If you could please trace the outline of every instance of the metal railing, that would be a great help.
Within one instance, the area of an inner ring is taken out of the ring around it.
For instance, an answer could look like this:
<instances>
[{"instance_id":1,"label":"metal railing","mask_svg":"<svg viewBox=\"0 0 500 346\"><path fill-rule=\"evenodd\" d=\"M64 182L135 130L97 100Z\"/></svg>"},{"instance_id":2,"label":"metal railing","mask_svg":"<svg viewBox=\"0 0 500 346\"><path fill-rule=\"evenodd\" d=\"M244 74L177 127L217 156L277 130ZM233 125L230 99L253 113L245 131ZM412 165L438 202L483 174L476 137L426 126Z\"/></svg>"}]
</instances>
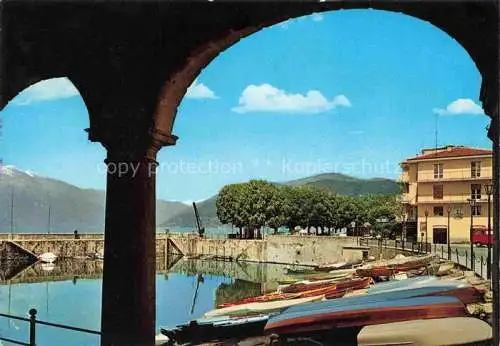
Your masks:
<instances>
[{"instance_id":1,"label":"metal railing","mask_svg":"<svg viewBox=\"0 0 500 346\"><path fill-rule=\"evenodd\" d=\"M413 254L436 254L442 259L452 261L474 272L483 278L487 278L488 271L487 259L486 261L487 256L476 256L474 252L472 252L472 260L469 249L462 247L458 244L451 244L449 248L447 244L436 244L421 242L411 242L398 240L380 239L373 239L359 238L359 245L372 246L391 248L412 253Z\"/></svg>"},{"instance_id":2,"label":"metal railing","mask_svg":"<svg viewBox=\"0 0 500 346\"><path fill-rule=\"evenodd\" d=\"M56 323L48 322L36 319L37 309L30 309L28 313L30 317L26 318L12 315L0 313L0 317L18 320L26 322L29 322L29 341L27 342L12 339L0 336L0 340L3 341L18 345L32 346L36 346L36 325L38 324L58 328L80 332L97 335L101 335L101 332L88 329L70 326Z\"/></svg>"},{"instance_id":3,"label":"metal railing","mask_svg":"<svg viewBox=\"0 0 500 346\"><path fill-rule=\"evenodd\" d=\"M442 181L465 180L471 180L492 179L492 172L491 168L482 167L483 168L473 173L470 168L466 169L444 169L441 175L435 174L434 171L424 171L418 172L417 181L421 182L428 181L435 181L437 182Z\"/></svg>"}]
</instances>

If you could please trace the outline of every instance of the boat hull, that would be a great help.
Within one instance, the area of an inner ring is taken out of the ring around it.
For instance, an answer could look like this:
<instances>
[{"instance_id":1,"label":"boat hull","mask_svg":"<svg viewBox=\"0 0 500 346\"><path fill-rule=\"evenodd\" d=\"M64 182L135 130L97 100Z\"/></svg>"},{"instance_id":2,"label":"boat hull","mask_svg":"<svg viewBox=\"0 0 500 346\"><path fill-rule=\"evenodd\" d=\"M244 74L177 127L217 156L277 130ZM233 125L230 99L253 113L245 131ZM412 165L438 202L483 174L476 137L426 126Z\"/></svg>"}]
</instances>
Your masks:
<instances>
[{"instance_id":1,"label":"boat hull","mask_svg":"<svg viewBox=\"0 0 500 346\"><path fill-rule=\"evenodd\" d=\"M463 303L456 298L452 297L424 297L382 302L376 302L338 308L323 309L318 311L295 313L284 312L279 315L270 318L265 327L265 333L275 333L281 335L295 334L309 332L316 332L336 328L357 327L378 324L398 322L417 319L425 319L449 317L459 317L466 316L467 312Z\"/></svg>"},{"instance_id":2,"label":"boat hull","mask_svg":"<svg viewBox=\"0 0 500 346\"><path fill-rule=\"evenodd\" d=\"M357 337L357 346L414 345L438 346L447 345L491 345L492 329L487 323L478 319L469 317L451 317L449 318L418 320L391 323L378 325L373 325L362 328Z\"/></svg>"},{"instance_id":3,"label":"boat hull","mask_svg":"<svg viewBox=\"0 0 500 346\"><path fill-rule=\"evenodd\" d=\"M188 324L179 326L174 328L161 328L161 333L178 344L195 343L234 338L245 338L262 335L264 330L265 325L269 317L267 314L261 316L234 318L227 317L224 319L220 319L213 322L202 322L194 321Z\"/></svg>"}]
</instances>

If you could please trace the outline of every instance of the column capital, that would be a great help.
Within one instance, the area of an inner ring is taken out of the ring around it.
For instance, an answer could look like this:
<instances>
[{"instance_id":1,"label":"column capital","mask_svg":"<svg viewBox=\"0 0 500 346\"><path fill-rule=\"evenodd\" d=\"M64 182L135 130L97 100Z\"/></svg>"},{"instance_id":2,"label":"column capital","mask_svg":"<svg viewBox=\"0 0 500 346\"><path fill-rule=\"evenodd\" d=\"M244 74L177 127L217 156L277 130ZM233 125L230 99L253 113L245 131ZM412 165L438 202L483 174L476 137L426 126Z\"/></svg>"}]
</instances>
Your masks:
<instances>
[{"instance_id":1,"label":"column capital","mask_svg":"<svg viewBox=\"0 0 500 346\"><path fill-rule=\"evenodd\" d=\"M99 128L92 128L84 130L89 134L89 140L93 142L99 142L107 149L108 153L107 161L111 162L115 162L119 161L124 162L151 161L155 161L157 153L162 147L175 145L178 138L177 136L155 129L147 131L134 130L130 128L107 128L106 130Z\"/></svg>"}]
</instances>

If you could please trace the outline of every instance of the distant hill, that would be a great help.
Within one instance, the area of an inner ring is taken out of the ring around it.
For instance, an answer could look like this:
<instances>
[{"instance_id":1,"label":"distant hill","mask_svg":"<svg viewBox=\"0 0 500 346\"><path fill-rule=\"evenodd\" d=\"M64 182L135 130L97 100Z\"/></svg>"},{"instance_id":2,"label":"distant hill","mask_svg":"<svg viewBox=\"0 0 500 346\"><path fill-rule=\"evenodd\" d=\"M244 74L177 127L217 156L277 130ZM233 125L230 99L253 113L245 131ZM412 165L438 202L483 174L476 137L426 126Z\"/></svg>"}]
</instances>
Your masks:
<instances>
[{"instance_id":1,"label":"distant hill","mask_svg":"<svg viewBox=\"0 0 500 346\"><path fill-rule=\"evenodd\" d=\"M196 203L203 227L212 226L219 226L220 223L217 217L216 206L216 200L217 196L214 196L202 202ZM194 210L192 206L190 206L184 210L177 213L171 217L164 220L158 227L196 227L196 222L194 214Z\"/></svg>"},{"instance_id":2,"label":"distant hill","mask_svg":"<svg viewBox=\"0 0 500 346\"><path fill-rule=\"evenodd\" d=\"M338 173L325 173L284 183L285 185L296 186L311 186L344 195L353 196L359 196L371 194L394 194L400 192L400 189L397 183L393 180L381 178L362 179Z\"/></svg>"},{"instance_id":3,"label":"distant hill","mask_svg":"<svg viewBox=\"0 0 500 346\"><path fill-rule=\"evenodd\" d=\"M278 184L292 186L311 186L332 192L350 196L359 196L371 194L378 194L385 195L399 193L400 189L397 183L393 180L382 178L362 179L338 173L326 173L290 181ZM204 201L197 204L200 217L204 226L219 226L220 224L216 215L216 206L215 204L217 196L214 196ZM194 213L192 209L185 210L175 214L160 225L160 227L195 227Z\"/></svg>"},{"instance_id":4,"label":"distant hill","mask_svg":"<svg viewBox=\"0 0 500 346\"><path fill-rule=\"evenodd\" d=\"M59 180L42 177L7 166L2 166L0 173L0 233L10 233L11 215L11 196L14 195L14 232L35 232L46 233L48 228L49 205L51 210L51 222L50 231L54 233L61 233L72 232L76 229L82 232L104 232L105 192L101 190L82 189ZM190 208L179 202L171 202L160 200L157 203L157 223L168 219L177 213Z\"/></svg>"}]
</instances>

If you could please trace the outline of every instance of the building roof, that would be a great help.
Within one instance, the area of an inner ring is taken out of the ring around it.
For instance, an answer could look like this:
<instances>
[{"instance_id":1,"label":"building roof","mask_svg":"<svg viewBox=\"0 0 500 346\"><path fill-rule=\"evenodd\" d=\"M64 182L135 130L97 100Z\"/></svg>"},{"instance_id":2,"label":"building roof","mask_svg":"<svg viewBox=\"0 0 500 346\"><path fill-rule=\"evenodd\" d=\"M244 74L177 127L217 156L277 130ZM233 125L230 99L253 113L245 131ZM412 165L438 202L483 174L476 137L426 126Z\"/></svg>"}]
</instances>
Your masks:
<instances>
[{"instance_id":1,"label":"building roof","mask_svg":"<svg viewBox=\"0 0 500 346\"><path fill-rule=\"evenodd\" d=\"M448 146L435 149L436 150L426 149L422 150L423 153L412 158L407 159L406 162L411 161L424 160L444 158L463 157L472 156L488 156L492 155L492 150L486 149L466 147L464 146Z\"/></svg>"}]
</instances>

